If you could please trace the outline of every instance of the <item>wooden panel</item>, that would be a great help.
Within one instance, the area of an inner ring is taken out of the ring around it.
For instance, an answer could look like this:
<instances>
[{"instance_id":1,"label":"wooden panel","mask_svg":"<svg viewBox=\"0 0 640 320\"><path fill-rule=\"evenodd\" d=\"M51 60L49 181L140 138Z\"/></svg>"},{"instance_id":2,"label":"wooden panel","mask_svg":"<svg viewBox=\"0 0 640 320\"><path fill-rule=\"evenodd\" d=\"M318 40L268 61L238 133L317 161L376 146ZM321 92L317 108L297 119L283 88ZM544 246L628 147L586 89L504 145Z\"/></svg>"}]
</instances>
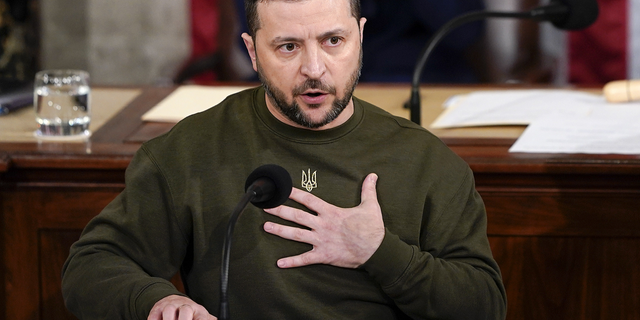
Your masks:
<instances>
[{"instance_id":1,"label":"wooden panel","mask_svg":"<svg viewBox=\"0 0 640 320\"><path fill-rule=\"evenodd\" d=\"M490 240L494 255L500 266L507 291L509 320L548 319L640 319L640 277L637 272L640 261L640 239L634 238L538 237L498 237L492 236Z\"/></svg>"},{"instance_id":2,"label":"wooden panel","mask_svg":"<svg viewBox=\"0 0 640 320\"><path fill-rule=\"evenodd\" d=\"M4 276L1 280L6 291L1 292L0 314L7 315L3 319L76 319L65 308L61 292L61 271L68 254L70 246L77 240L88 221L96 215L122 190L123 186L101 187L84 187L59 185L48 187L3 187L0 199L0 210L3 214L2 225L11 227L3 228L4 244L2 248L3 263L0 268ZM172 280L178 289L185 292L178 275Z\"/></svg>"},{"instance_id":3,"label":"wooden panel","mask_svg":"<svg viewBox=\"0 0 640 320\"><path fill-rule=\"evenodd\" d=\"M1 177L3 172L5 172L8 168L10 160L8 155L2 152L0 152L0 177Z\"/></svg>"},{"instance_id":4,"label":"wooden panel","mask_svg":"<svg viewBox=\"0 0 640 320\"><path fill-rule=\"evenodd\" d=\"M39 296L37 244L37 230L33 218L33 213L40 209L38 199L18 194L4 188L1 194L3 207L3 244L4 250L3 254L5 299L5 319L40 319L39 309L40 303Z\"/></svg>"},{"instance_id":5,"label":"wooden panel","mask_svg":"<svg viewBox=\"0 0 640 320\"><path fill-rule=\"evenodd\" d=\"M0 318L7 313L6 310L6 301L7 287L8 289L6 278L5 276L7 273L6 267L4 262L5 252L5 246L4 244L6 240L5 232L6 226L4 219L5 197L3 193L2 182L0 179L0 262L0 303ZM2 177L2 171L0 171L0 178Z\"/></svg>"},{"instance_id":6,"label":"wooden panel","mask_svg":"<svg viewBox=\"0 0 640 320\"><path fill-rule=\"evenodd\" d=\"M123 187L106 187L74 186L70 187L60 184L49 187L3 187L1 193L3 233L3 277L5 292L4 302L6 319L64 319L65 314L42 314L42 310L52 311L65 309L63 305L53 306L59 303L61 298L52 293L60 288L60 276L61 264L67 256L69 246L91 218L97 214L121 191Z\"/></svg>"},{"instance_id":7,"label":"wooden panel","mask_svg":"<svg viewBox=\"0 0 640 320\"><path fill-rule=\"evenodd\" d=\"M64 263L68 255L70 246L80 237L81 230L65 230L43 229L39 233L39 253L40 285L41 315L40 319L78 319L65 308L61 290L61 274Z\"/></svg>"},{"instance_id":8,"label":"wooden panel","mask_svg":"<svg viewBox=\"0 0 640 320\"><path fill-rule=\"evenodd\" d=\"M640 206L640 194L636 192L621 193L604 193L576 191L503 192L488 191L480 189L487 211L489 222L488 233L493 235L570 236L581 236L640 237L640 215L637 210Z\"/></svg>"}]
</instances>

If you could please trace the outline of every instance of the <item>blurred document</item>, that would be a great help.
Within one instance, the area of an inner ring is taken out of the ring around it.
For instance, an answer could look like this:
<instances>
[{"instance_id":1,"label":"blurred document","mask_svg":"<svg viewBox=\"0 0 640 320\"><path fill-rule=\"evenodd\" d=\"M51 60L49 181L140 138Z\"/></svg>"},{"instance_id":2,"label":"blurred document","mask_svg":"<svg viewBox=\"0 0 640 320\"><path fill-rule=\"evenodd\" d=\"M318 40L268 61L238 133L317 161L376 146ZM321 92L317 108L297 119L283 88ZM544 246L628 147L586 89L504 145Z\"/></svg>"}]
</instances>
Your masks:
<instances>
[{"instance_id":1,"label":"blurred document","mask_svg":"<svg viewBox=\"0 0 640 320\"><path fill-rule=\"evenodd\" d=\"M607 104L603 96L579 91L550 89L546 90L505 90L483 91L474 92L464 96L449 100L450 104L440 116L431 124L431 128L447 128L477 126L512 125L527 125L541 116L555 112L569 116L577 116L589 114L594 106L599 106Z\"/></svg>"},{"instance_id":2,"label":"blurred document","mask_svg":"<svg viewBox=\"0 0 640 320\"><path fill-rule=\"evenodd\" d=\"M607 106L596 108L588 115L569 117L560 113L551 113L532 122L510 149L510 152L562 153L611 154L640 154L640 103L627 103L617 105L611 104Z\"/></svg>"},{"instance_id":3,"label":"blurred document","mask_svg":"<svg viewBox=\"0 0 640 320\"><path fill-rule=\"evenodd\" d=\"M186 85L178 88L154 107L145 113L142 117L142 121L165 122L177 122L185 118L190 115L206 110L220 103L228 96L238 92L248 87Z\"/></svg>"}]
</instances>

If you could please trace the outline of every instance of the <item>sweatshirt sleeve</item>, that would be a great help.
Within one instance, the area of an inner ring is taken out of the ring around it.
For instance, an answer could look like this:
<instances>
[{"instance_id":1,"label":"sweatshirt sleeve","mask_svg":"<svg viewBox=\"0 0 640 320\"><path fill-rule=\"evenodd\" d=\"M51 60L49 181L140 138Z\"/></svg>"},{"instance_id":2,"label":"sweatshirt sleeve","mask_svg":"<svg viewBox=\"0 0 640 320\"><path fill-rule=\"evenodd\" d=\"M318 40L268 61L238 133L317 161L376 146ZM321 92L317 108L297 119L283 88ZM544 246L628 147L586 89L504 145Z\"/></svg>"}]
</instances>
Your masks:
<instances>
[{"instance_id":1,"label":"sweatshirt sleeve","mask_svg":"<svg viewBox=\"0 0 640 320\"><path fill-rule=\"evenodd\" d=\"M487 223L483 201L475 189L470 169L465 179L451 199L438 208L443 210L424 213L428 223L422 233L420 246L410 245L388 230L381 245L371 258L362 266L381 286L386 293L402 311L414 319L504 319L506 315L506 296L499 269L492 256L486 233Z\"/></svg>"},{"instance_id":2,"label":"sweatshirt sleeve","mask_svg":"<svg viewBox=\"0 0 640 320\"><path fill-rule=\"evenodd\" d=\"M126 187L120 195L114 200L97 216L89 222L78 241L71 247L69 256L63 268L62 290L67 308L80 319L146 319L155 302L169 295L180 293L169 280L178 270L185 254L186 238L182 229L187 222L176 220L171 191L161 172L143 146L133 159L125 175Z\"/></svg>"}]
</instances>

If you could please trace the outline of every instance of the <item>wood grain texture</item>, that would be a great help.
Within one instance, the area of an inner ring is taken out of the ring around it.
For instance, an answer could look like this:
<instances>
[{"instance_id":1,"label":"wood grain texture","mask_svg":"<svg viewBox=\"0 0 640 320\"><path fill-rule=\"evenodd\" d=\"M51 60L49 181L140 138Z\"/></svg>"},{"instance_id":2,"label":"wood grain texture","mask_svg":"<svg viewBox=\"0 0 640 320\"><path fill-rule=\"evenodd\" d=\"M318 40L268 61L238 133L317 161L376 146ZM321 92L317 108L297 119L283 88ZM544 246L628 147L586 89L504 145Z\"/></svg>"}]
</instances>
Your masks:
<instances>
[{"instance_id":1,"label":"wood grain texture","mask_svg":"<svg viewBox=\"0 0 640 320\"><path fill-rule=\"evenodd\" d=\"M640 277L637 270L640 262L640 239L634 238L566 237L523 237L513 236L503 237L491 236L490 240L494 256L500 265L508 296L508 320L547 319L640 319Z\"/></svg>"},{"instance_id":2,"label":"wood grain texture","mask_svg":"<svg viewBox=\"0 0 640 320\"><path fill-rule=\"evenodd\" d=\"M78 319L65 308L62 294L60 281L53 281L57 278L60 278L64 263L70 247L80 236L81 230L76 230L60 228L61 229L45 229L40 231L38 236L39 244L39 268L41 312L41 318L45 318L48 315L55 315L57 319Z\"/></svg>"},{"instance_id":3,"label":"wood grain texture","mask_svg":"<svg viewBox=\"0 0 640 320\"><path fill-rule=\"evenodd\" d=\"M27 186L5 187L0 194L3 217L3 277L5 292L4 302L5 310L5 319L64 319L68 315L64 312L50 314L54 311L65 311L64 305L60 305L61 300L60 285L60 273L71 243L76 240L82 230L89 220L96 215L122 190L123 186L101 187L60 184L46 187L38 186Z\"/></svg>"}]
</instances>

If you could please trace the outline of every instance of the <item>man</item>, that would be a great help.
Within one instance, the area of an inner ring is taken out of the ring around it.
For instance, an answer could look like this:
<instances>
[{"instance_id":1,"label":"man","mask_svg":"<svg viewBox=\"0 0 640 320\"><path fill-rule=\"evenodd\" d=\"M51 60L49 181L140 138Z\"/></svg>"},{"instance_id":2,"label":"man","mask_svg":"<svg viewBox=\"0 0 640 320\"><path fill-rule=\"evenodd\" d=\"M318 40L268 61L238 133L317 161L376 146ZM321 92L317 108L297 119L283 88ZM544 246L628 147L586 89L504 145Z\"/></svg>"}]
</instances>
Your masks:
<instances>
[{"instance_id":1,"label":"man","mask_svg":"<svg viewBox=\"0 0 640 320\"><path fill-rule=\"evenodd\" d=\"M486 235L486 215L468 166L429 132L404 119L396 118L365 102L351 97L359 75L364 18L360 18L358 0L248 0L247 7L250 34L242 34L255 69L259 74L264 86L232 95L216 107L183 120L168 133L144 144L127 169L125 190L88 225L80 240L72 248L63 272L63 290L67 307L82 319L215 319L219 311L219 270L223 238L230 212L244 192L244 178L255 168L266 163L278 163L291 173L296 184L286 205L262 211L254 207L247 208L236 225L232 252L229 296L230 314L237 319L471 319L504 318L505 297L499 271L491 255ZM179 270L188 295L179 293L168 280Z\"/></svg>"}]
</instances>

